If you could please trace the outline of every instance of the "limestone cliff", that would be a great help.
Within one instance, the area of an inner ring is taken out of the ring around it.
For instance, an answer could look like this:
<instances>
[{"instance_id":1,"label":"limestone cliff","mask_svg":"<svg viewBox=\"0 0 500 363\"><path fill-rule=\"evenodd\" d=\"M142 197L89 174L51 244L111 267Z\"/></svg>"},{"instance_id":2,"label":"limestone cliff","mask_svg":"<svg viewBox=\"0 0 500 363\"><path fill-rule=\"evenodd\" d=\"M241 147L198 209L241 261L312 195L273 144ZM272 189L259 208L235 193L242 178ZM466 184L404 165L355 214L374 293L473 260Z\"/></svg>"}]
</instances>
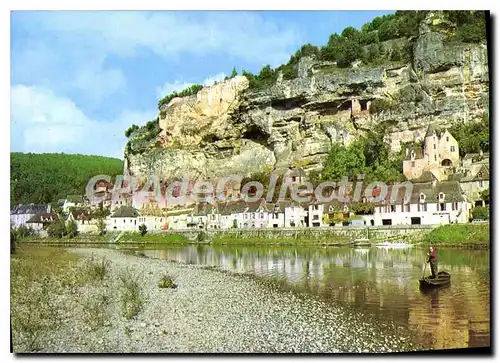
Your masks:
<instances>
[{"instance_id":1,"label":"limestone cliff","mask_svg":"<svg viewBox=\"0 0 500 363\"><path fill-rule=\"evenodd\" d=\"M145 148L138 150L133 141L125 152L126 168L132 175L143 177L151 173L167 180L185 175L215 177L232 173L247 175L260 170L300 165L307 171L320 168L333 142L343 142L347 144L378 124L386 124L389 130L385 136L393 151L399 151L401 142L422 140L430 122L445 126L461 121L469 122L481 119L489 108L489 84L487 50L486 45L446 42L445 35L454 27L431 12L420 26L420 35L414 39L396 39L382 44L389 53L395 42L404 47L410 41L412 62L391 62L378 66L363 66L355 63L351 68L343 69L330 62L318 62L310 58L302 58L298 66L298 77L289 81L279 77L275 85L266 90L257 92L249 89L249 82L245 77L239 76L203 89L195 95L182 98L175 98L168 104L161 106L159 113L159 136Z\"/></svg>"}]
</instances>

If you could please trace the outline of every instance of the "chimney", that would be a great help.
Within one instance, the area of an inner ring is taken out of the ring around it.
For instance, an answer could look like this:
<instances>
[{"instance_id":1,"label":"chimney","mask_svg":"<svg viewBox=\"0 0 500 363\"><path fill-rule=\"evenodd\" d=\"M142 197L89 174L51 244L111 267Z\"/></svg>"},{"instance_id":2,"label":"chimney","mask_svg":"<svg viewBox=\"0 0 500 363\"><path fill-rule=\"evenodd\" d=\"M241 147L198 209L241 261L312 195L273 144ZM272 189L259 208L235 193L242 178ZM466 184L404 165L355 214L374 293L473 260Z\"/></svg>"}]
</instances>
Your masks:
<instances>
[{"instance_id":1,"label":"chimney","mask_svg":"<svg viewBox=\"0 0 500 363\"><path fill-rule=\"evenodd\" d=\"M482 158L483 154L483 151L481 150L480 149L479 154Z\"/></svg>"},{"instance_id":2,"label":"chimney","mask_svg":"<svg viewBox=\"0 0 500 363\"><path fill-rule=\"evenodd\" d=\"M47 208L47 212L50 213L51 213L51 204L48 204Z\"/></svg>"},{"instance_id":3,"label":"chimney","mask_svg":"<svg viewBox=\"0 0 500 363\"><path fill-rule=\"evenodd\" d=\"M405 155L407 157L409 153L409 148L406 148Z\"/></svg>"}]
</instances>

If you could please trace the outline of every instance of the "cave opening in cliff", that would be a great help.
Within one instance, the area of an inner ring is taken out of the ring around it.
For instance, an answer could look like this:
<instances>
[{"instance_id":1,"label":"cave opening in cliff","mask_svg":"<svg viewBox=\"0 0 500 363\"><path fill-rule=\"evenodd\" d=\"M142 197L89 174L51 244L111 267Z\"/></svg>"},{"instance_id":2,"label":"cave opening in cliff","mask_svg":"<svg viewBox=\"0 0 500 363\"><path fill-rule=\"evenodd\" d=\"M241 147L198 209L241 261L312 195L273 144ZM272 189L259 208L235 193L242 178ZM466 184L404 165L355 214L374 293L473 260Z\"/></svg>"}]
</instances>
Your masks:
<instances>
[{"instance_id":1,"label":"cave opening in cliff","mask_svg":"<svg viewBox=\"0 0 500 363\"><path fill-rule=\"evenodd\" d=\"M300 107L308 101L303 97L293 97L295 98L278 99L272 100L271 103L271 107L278 110L287 110Z\"/></svg>"},{"instance_id":2,"label":"cave opening in cliff","mask_svg":"<svg viewBox=\"0 0 500 363\"><path fill-rule=\"evenodd\" d=\"M248 139L261 144L266 144L268 136L257 127L257 126L252 125L247 128L245 132L243 133L242 138Z\"/></svg>"}]
</instances>

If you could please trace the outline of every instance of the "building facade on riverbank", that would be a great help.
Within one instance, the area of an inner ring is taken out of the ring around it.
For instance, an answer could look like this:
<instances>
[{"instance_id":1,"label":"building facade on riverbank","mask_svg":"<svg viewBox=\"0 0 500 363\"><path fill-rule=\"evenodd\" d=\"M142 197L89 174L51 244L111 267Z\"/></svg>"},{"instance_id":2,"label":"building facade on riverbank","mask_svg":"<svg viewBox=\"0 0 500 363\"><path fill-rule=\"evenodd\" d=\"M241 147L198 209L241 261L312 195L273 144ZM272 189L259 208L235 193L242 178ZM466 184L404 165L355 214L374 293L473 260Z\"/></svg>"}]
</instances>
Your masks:
<instances>
[{"instance_id":1,"label":"building facade on riverbank","mask_svg":"<svg viewBox=\"0 0 500 363\"><path fill-rule=\"evenodd\" d=\"M410 201L404 201L404 196L401 192L392 200L388 200L384 203L381 203L375 207L374 218L375 226L402 225L438 225L454 223L464 223L468 222L468 213L469 207L458 182L454 181L439 182L414 183Z\"/></svg>"},{"instance_id":2,"label":"building facade on riverbank","mask_svg":"<svg viewBox=\"0 0 500 363\"><path fill-rule=\"evenodd\" d=\"M27 205L19 204L11 210L10 217L11 227L16 228L26 224L28 220L29 220L37 214L40 213L51 213L51 204L29 204Z\"/></svg>"}]
</instances>

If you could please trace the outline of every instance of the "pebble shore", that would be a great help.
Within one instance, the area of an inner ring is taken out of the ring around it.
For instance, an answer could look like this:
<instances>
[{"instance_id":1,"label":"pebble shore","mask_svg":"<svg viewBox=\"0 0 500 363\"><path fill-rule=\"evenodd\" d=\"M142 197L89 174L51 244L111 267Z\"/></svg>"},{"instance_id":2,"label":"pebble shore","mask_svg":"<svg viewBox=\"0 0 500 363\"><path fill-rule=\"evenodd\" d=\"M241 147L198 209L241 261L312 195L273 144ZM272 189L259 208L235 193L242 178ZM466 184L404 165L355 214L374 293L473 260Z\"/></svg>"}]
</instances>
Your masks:
<instances>
[{"instance_id":1,"label":"pebble shore","mask_svg":"<svg viewBox=\"0 0 500 363\"><path fill-rule=\"evenodd\" d=\"M60 326L44 335L42 352L109 353L269 353L356 353L395 352L415 350L407 331L387 321L381 322L355 311L322 301L313 296L305 296L273 287L250 276L232 274L199 266L168 262L105 249L74 249L70 250L85 259L93 255L99 258L105 257L110 263L110 272L103 282L71 288L67 293L56 297L58 305L63 306ZM120 306L120 274L127 269L138 278L144 303L142 309L136 317L129 320L122 316ZM83 318L81 303L97 296L107 296L109 300L103 318L103 324L97 328L90 328ZM156 285L163 274L171 276L177 285L176 289L161 289Z\"/></svg>"}]
</instances>

